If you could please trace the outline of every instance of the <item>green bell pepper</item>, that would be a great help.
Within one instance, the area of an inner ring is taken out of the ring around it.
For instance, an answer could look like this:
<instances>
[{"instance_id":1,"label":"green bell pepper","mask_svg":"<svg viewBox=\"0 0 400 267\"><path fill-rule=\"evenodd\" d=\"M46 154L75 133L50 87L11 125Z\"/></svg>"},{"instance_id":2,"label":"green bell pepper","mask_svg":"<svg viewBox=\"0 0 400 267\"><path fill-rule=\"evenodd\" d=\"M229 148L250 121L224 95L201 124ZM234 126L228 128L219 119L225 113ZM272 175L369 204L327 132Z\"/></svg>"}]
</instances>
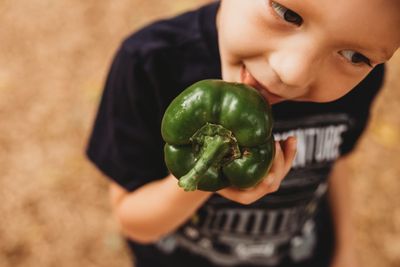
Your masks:
<instances>
[{"instance_id":1,"label":"green bell pepper","mask_svg":"<svg viewBox=\"0 0 400 267\"><path fill-rule=\"evenodd\" d=\"M162 121L161 132L165 142L164 155L166 165L172 174L179 179L178 185L186 191L193 191L197 189L205 191L216 191L226 187L231 186L242 189L251 187L259 183L271 167L275 152L275 146L272 131L273 120L270 107L257 90L244 84L225 82L221 80L204 80L191 85L173 100L166 110Z\"/></svg>"}]
</instances>

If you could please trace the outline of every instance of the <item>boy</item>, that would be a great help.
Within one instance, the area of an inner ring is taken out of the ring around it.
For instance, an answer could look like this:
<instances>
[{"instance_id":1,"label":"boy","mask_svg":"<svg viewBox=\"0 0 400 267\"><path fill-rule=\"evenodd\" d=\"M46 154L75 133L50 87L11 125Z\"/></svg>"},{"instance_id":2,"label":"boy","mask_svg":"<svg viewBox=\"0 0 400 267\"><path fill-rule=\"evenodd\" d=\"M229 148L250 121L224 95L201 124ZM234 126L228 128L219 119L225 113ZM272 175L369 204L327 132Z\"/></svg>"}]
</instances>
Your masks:
<instances>
[{"instance_id":1,"label":"boy","mask_svg":"<svg viewBox=\"0 0 400 267\"><path fill-rule=\"evenodd\" d=\"M333 0L313 1L224 0L169 20L160 21L145 28L125 40L118 52L111 68L87 153L90 159L112 180L110 193L115 215L135 255L135 266L319 266L355 267L356 263L352 249L352 231L349 219L345 171L341 168L339 159L349 153L355 145L366 124L371 103L383 82L383 62L387 61L399 45L399 5L392 1ZM277 153L271 170L260 185L248 190L224 189L216 193L197 191L185 192L177 186L177 180L167 171L163 162L163 143L160 133L160 123L166 107L184 88L197 81L209 78L221 78L225 80L246 83L256 88L272 106L275 122L274 131ZM334 162L338 165L332 172Z\"/></svg>"}]
</instances>

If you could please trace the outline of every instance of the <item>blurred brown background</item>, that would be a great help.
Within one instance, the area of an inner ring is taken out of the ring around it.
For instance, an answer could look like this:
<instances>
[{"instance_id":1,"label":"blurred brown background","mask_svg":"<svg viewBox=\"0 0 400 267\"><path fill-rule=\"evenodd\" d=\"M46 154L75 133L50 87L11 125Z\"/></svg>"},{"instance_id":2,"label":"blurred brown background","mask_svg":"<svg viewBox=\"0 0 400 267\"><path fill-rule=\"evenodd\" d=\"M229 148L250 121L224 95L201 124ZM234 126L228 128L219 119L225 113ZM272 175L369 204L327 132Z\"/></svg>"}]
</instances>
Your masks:
<instances>
[{"instance_id":1,"label":"blurred brown background","mask_svg":"<svg viewBox=\"0 0 400 267\"><path fill-rule=\"evenodd\" d=\"M84 0L55 1L51 0L0 0L0 225L0 267L13 266L90 266L125 267L130 266L130 257L112 219L108 202L106 179L85 159L84 150L98 104L103 82L113 55L122 38L139 27L157 18L170 16L197 6L210 0L178 0L174 1L138 0ZM385 87L374 105L372 118L367 131L348 163L353 173L352 186L352 197L356 203L355 218L357 225L358 250L363 266L400 266L400 138L400 52L389 63L389 73Z\"/></svg>"}]
</instances>

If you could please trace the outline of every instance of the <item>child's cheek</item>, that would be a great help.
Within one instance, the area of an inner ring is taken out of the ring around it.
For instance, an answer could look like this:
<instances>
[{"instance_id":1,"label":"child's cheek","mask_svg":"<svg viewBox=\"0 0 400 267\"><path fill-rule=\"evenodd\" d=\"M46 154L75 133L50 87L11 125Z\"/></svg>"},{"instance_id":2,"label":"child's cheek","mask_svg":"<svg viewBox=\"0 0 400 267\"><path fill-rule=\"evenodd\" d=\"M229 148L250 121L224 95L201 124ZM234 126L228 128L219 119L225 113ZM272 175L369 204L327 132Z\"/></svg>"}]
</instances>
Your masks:
<instances>
[{"instance_id":1,"label":"child's cheek","mask_svg":"<svg viewBox=\"0 0 400 267\"><path fill-rule=\"evenodd\" d=\"M267 31L265 31L266 21L265 15L266 11L260 11L260 5L255 2L257 1L247 3L247 1L239 2L236 0L225 2L225 8L220 15L220 26L218 30L221 36L220 37L221 44L225 46L224 48L237 55L246 56L253 56L256 54L261 52L261 45L266 39L268 35ZM261 5L264 10L266 4Z\"/></svg>"},{"instance_id":2,"label":"child's cheek","mask_svg":"<svg viewBox=\"0 0 400 267\"><path fill-rule=\"evenodd\" d=\"M243 26L239 29L232 28L225 32L221 40L221 45L231 54L237 57L244 58L251 58L261 56L266 54L270 49L272 43L263 33L259 31L254 27L247 27Z\"/></svg>"}]
</instances>

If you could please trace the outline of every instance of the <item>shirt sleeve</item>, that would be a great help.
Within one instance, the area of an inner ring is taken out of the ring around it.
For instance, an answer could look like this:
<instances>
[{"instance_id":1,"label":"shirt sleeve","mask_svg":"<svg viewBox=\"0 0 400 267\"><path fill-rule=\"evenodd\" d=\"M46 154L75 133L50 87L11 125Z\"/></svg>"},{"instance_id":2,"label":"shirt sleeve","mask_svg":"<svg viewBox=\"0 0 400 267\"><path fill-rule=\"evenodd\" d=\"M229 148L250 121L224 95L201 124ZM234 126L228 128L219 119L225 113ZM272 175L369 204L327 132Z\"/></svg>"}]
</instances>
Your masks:
<instances>
[{"instance_id":1,"label":"shirt sleeve","mask_svg":"<svg viewBox=\"0 0 400 267\"><path fill-rule=\"evenodd\" d=\"M144 70L143 64L139 56L134 56L133 52L124 50L123 45L117 53L112 64L106 81L104 90L86 152L89 159L107 176L130 192L151 181L165 177L168 173L163 160L163 143L160 132L161 117L160 110L157 105L157 94L151 84L149 76Z\"/></svg>"}]
</instances>

